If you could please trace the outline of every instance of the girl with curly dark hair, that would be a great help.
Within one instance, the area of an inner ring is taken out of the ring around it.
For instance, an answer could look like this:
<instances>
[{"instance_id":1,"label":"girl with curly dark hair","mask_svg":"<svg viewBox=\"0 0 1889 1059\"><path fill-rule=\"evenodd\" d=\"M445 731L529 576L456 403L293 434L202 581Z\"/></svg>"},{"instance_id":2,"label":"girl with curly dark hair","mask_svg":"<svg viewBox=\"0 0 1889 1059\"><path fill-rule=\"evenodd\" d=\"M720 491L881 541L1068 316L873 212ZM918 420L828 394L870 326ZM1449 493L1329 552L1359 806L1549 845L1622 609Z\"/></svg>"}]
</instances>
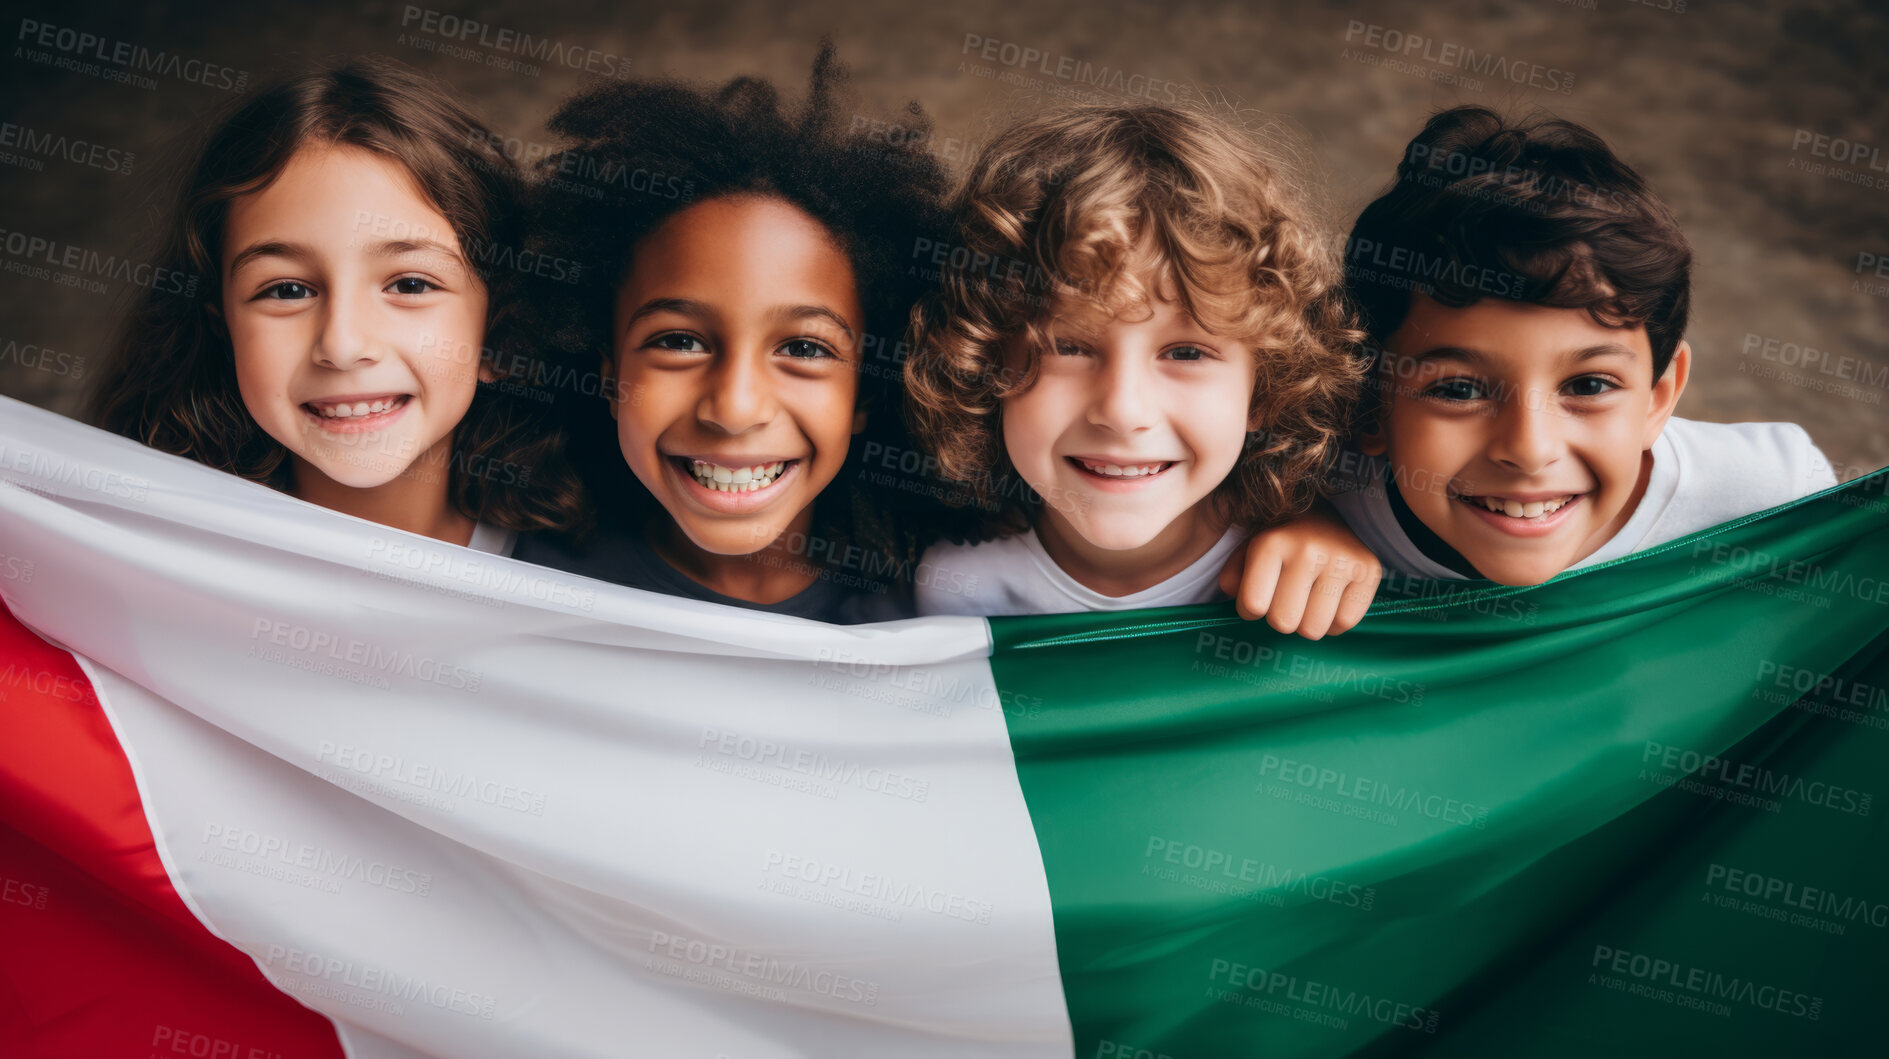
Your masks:
<instances>
[{"instance_id":1,"label":"girl with curly dark hair","mask_svg":"<svg viewBox=\"0 0 1889 1059\"><path fill-rule=\"evenodd\" d=\"M792 108L765 82L742 77L716 89L658 80L599 84L564 103L549 126L565 140L541 166L536 194L540 259L573 262L574 282L548 283L531 298L543 358L598 371L602 398L567 387L570 420L586 435L573 449L600 499L601 527L596 534L543 534L522 540L517 557L579 573L686 597L842 623L908 616L916 561L939 505L923 469L900 469L899 456L918 453L901 424L900 337L923 282L911 264L915 247L937 239L944 171L920 144L873 142L837 100L844 77L827 43L815 63L808 101Z\"/></svg>"}]
</instances>

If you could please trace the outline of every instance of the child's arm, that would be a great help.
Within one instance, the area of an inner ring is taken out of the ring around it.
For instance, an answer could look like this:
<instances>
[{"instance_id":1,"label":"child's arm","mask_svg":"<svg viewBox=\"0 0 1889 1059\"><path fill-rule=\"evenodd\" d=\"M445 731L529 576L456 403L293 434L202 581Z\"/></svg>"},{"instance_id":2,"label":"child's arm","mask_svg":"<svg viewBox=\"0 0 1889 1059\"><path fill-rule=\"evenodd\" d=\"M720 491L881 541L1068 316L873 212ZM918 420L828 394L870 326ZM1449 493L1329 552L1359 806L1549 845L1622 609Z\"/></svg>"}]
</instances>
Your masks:
<instances>
[{"instance_id":1,"label":"child's arm","mask_svg":"<svg viewBox=\"0 0 1889 1059\"><path fill-rule=\"evenodd\" d=\"M1330 508L1321 503L1308 513L1282 525L1255 534L1233 555L1220 578L1220 588L1235 599L1239 614L1250 621L1263 617L1280 633L1297 633L1310 641L1345 632L1359 623L1375 595L1381 575L1381 564Z\"/></svg>"}]
</instances>

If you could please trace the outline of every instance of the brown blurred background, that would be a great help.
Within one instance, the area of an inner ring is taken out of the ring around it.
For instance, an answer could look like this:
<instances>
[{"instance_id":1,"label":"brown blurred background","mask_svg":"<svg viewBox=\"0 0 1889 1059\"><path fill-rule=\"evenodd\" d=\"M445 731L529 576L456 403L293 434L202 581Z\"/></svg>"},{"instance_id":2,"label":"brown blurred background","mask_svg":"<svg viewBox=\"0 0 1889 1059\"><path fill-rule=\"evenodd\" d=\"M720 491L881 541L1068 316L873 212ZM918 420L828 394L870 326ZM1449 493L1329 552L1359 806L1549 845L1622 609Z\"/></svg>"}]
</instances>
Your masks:
<instances>
[{"instance_id":1,"label":"brown blurred background","mask_svg":"<svg viewBox=\"0 0 1889 1059\"><path fill-rule=\"evenodd\" d=\"M188 4L11 4L0 87L0 393L77 415L132 288L110 277L83 288L58 283L22 249L22 236L141 260L150 253L163 184L189 140L230 100L239 74L251 88L317 61L367 54L391 55L448 81L518 149L548 141L541 125L555 104L594 74L560 65L556 53L605 71L718 80L749 73L781 81L797 96L821 35L832 34L856 78L863 117L898 122L904 102L916 98L936 119L935 146L956 164L1007 115L1078 92L1207 98L1284 119L1307 141L1345 222L1386 183L1404 143L1435 109L1472 101L1519 113L1541 108L1593 126L1674 205L1697 256L1691 338L1698 360L1680 414L1709 420L1780 419L1803 423L1846 478L1889 463L1889 61L1889 8L1862 2L1792 3L1771 11L1709 0L1527 0L1438 3L1128 3L1102 8L980 0L928 5L713 1L680 10L630 0L587 7L539 2L374 2L325 8L219 0ZM111 56L124 46L167 55L146 82L121 83ZM558 50L538 59L518 51L522 34Z\"/></svg>"}]
</instances>

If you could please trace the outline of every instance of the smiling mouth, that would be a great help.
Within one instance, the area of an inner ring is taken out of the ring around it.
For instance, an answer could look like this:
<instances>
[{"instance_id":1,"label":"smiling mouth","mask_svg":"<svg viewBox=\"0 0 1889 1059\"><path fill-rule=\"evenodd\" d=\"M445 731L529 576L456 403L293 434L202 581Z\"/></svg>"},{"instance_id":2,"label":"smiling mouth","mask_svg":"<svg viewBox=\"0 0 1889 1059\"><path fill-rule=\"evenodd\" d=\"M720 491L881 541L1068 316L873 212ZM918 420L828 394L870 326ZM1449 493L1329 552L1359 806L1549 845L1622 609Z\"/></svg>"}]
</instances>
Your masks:
<instances>
[{"instance_id":1,"label":"smiling mouth","mask_svg":"<svg viewBox=\"0 0 1889 1059\"><path fill-rule=\"evenodd\" d=\"M397 410L405 405L412 398L409 393L371 399L341 402L323 401L304 402L301 407L317 417L326 420L341 420L365 418Z\"/></svg>"},{"instance_id":2,"label":"smiling mouth","mask_svg":"<svg viewBox=\"0 0 1889 1059\"><path fill-rule=\"evenodd\" d=\"M1174 461L1161 461L1145 463L1121 464L1075 457L1066 457L1068 462L1082 471L1099 478L1117 481L1128 481L1153 477L1164 472L1174 465Z\"/></svg>"},{"instance_id":3,"label":"smiling mouth","mask_svg":"<svg viewBox=\"0 0 1889 1059\"><path fill-rule=\"evenodd\" d=\"M1525 501L1493 495L1466 495L1450 493L1452 499L1500 516L1521 521L1544 522L1552 515L1585 494L1578 493Z\"/></svg>"},{"instance_id":4,"label":"smiling mouth","mask_svg":"<svg viewBox=\"0 0 1889 1059\"><path fill-rule=\"evenodd\" d=\"M711 491L730 493L758 492L769 488L800 460L794 459L742 466L730 466L684 456L673 456L672 461L698 484Z\"/></svg>"}]
</instances>

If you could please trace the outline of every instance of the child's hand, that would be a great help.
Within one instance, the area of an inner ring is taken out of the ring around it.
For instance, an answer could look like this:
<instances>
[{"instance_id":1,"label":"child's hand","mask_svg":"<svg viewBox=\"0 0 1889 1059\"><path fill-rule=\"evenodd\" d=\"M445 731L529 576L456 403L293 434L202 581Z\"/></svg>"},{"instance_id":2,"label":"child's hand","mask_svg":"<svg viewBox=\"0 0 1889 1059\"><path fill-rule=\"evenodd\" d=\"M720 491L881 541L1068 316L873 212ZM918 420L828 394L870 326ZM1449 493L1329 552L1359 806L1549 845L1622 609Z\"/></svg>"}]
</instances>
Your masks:
<instances>
[{"instance_id":1,"label":"child's hand","mask_svg":"<svg viewBox=\"0 0 1889 1059\"><path fill-rule=\"evenodd\" d=\"M1310 641L1345 632L1361 621L1376 592L1381 575L1381 564L1336 515L1321 507L1295 520L1254 535L1233 556L1220 576L1220 588L1235 599L1237 612L1249 621L1262 617L1280 633L1297 633Z\"/></svg>"}]
</instances>

